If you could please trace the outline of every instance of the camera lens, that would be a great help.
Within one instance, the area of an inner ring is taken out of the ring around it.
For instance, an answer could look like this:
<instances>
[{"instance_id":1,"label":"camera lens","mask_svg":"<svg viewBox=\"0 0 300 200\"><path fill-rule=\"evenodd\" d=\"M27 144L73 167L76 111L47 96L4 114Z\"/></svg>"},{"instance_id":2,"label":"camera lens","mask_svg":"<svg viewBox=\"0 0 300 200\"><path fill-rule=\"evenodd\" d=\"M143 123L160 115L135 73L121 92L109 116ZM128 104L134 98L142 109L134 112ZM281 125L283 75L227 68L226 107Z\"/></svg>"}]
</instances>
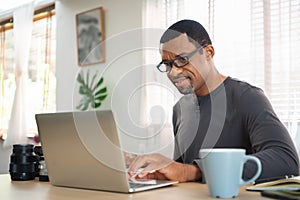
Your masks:
<instances>
[{"instance_id":1,"label":"camera lens","mask_svg":"<svg viewBox=\"0 0 300 200\"><path fill-rule=\"evenodd\" d=\"M33 152L33 145L31 144L23 144L25 145L20 144L16 144L14 145L13 146L13 152L10 157L11 161L10 163L9 170L11 177L12 180L19 180L23 181L28 180L32 180L35 178L36 172L36 163L37 157Z\"/></svg>"}]
</instances>

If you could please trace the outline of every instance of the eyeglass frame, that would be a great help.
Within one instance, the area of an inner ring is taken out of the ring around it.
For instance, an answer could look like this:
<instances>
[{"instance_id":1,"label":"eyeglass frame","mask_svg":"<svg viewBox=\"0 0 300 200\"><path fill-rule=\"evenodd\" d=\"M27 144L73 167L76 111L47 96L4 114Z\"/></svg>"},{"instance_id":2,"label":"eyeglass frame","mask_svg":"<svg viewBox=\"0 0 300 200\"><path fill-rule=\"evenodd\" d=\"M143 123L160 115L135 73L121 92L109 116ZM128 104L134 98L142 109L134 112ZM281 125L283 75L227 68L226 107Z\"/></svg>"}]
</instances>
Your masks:
<instances>
[{"instance_id":1,"label":"eyeglass frame","mask_svg":"<svg viewBox=\"0 0 300 200\"><path fill-rule=\"evenodd\" d=\"M207 45L203 46L200 46L193 51L188 54L184 56L180 56L171 61L167 61L163 60L156 66L159 71L163 73L167 73L171 71L173 66L173 65L177 68L182 68L189 64L191 62L189 61L192 56L197 52L206 47ZM187 62L187 63L181 66L178 66L175 61L181 58L186 58ZM168 66L170 66L170 70L166 70L166 71L160 69L160 67L163 63L164 64Z\"/></svg>"}]
</instances>

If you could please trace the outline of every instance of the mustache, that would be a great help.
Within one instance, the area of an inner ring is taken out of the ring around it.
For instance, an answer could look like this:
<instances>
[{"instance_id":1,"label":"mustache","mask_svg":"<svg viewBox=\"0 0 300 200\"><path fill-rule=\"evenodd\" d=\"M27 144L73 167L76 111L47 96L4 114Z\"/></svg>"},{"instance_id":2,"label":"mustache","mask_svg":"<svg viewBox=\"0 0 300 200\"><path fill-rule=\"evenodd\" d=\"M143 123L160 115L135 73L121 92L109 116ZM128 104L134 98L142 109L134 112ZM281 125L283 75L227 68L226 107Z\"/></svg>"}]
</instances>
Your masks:
<instances>
[{"instance_id":1,"label":"mustache","mask_svg":"<svg viewBox=\"0 0 300 200\"><path fill-rule=\"evenodd\" d=\"M170 78L172 82L182 78L188 78L182 74L178 74L180 75L170 77Z\"/></svg>"}]
</instances>

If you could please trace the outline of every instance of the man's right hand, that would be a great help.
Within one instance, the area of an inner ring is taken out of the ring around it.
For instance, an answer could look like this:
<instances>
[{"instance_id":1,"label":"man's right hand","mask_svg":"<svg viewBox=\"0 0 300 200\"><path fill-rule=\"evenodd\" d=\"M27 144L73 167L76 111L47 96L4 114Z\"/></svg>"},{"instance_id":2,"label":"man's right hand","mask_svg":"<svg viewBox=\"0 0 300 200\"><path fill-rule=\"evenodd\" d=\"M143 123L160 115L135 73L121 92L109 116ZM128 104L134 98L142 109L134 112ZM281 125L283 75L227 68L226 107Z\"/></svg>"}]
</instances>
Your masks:
<instances>
[{"instance_id":1,"label":"man's right hand","mask_svg":"<svg viewBox=\"0 0 300 200\"><path fill-rule=\"evenodd\" d=\"M179 163L172 160L160 154L155 153L157 154L153 154L137 156L128 169L128 173L130 177L145 178L163 180L161 179L175 180L181 182L193 181L197 180L201 178L201 174L200 170L197 166Z\"/></svg>"}]
</instances>

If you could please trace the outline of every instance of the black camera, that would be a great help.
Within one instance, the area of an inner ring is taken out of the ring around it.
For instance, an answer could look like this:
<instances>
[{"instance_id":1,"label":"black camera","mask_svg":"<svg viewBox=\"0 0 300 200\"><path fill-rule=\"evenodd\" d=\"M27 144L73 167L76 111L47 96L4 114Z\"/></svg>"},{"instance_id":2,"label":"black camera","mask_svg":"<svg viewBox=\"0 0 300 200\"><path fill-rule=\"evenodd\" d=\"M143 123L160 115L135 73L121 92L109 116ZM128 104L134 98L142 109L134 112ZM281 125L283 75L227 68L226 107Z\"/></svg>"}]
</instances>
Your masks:
<instances>
[{"instance_id":1,"label":"black camera","mask_svg":"<svg viewBox=\"0 0 300 200\"><path fill-rule=\"evenodd\" d=\"M34 153L38 156L37 165L37 176L39 177L39 181L49 181L48 173L46 167L45 161L43 153L42 148L41 146L35 146L34 149Z\"/></svg>"},{"instance_id":2,"label":"black camera","mask_svg":"<svg viewBox=\"0 0 300 200\"><path fill-rule=\"evenodd\" d=\"M12 180L22 180L20 181L32 180L35 178L36 174L36 168L37 156L33 153L33 149L34 145L30 144L16 144L14 145L13 146L13 152L11 155L10 159L11 161L9 166L9 170L11 177Z\"/></svg>"},{"instance_id":3,"label":"black camera","mask_svg":"<svg viewBox=\"0 0 300 200\"><path fill-rule=\"evenodd\" d=\"M12 181L21 181L32 180L36 178L34 177L39 177L39 181L49 181L48 175L44 158L42 148L41 146L35 146L31 144L17 144L13 145L13 151L11 155L11 161L9 166L9 170L11 177Z\"/></svg>"}]
</instances>

